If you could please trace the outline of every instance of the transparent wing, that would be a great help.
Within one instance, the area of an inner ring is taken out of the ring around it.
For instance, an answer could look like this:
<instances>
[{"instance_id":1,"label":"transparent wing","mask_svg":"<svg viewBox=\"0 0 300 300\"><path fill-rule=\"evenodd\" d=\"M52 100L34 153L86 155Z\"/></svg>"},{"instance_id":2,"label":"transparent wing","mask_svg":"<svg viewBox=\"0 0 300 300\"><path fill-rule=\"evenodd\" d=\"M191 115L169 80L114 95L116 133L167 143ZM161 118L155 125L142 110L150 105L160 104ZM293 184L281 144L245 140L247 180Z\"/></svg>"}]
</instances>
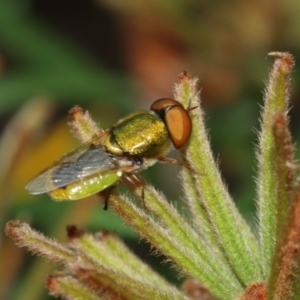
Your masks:
<instances>
[{"instance_id":1,"label":"transparent wing","mask_svg":"<svg viewBox=\"0 0 300 300\"><path fill-rule=\"evenodd\" d=\"M101 135L74 149L56 161L48 168L44 170L29 181L25 187L31 194L37 194L51 191L77 181L88 176L98 173L108 173L116 170L116 166L113 162L111 156L104 150L103 144L104 136Z\"/></svg>"}]
</instances>

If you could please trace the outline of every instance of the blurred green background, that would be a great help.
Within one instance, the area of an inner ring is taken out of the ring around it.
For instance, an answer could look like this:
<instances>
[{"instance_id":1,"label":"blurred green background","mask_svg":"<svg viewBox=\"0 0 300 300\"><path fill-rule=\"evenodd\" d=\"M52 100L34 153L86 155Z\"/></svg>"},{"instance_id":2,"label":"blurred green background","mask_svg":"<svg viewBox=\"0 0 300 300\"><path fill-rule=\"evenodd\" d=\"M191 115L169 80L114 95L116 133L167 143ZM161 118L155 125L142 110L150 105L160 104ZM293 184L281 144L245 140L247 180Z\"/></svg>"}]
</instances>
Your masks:
<instances>
[{"instance_id":1,"label":"blurred green background","mask_svg":"<svg viewBox=\"0 0 300 300\"><path fill-rule=\"evenodd\" d=\"M219 162L223 176L241 211L251 225L255 226L255 177L256 163L254 153L260 106L265 85L273 60L266 55L271 51L290 51L300 62L300 4L299 0L277 1L185 1L181 0L165 1L155 0L149 1L85 0L0 0L0 120L1 124L0 155L0 299L40 300L50 299L45 288L45 277L54 267L44 260L34 257L16 246L2 233L7 220L18 219L30 223L34 228L62 242L66 242L65 225L74 224L92 230L108 229L117 232L135 252L175 283L178 279L168 265L160 265L161 258L151 257L149 245L139 241L139 237L110 211L104 212L98 197L90 197L84 201L56 203L46 195L33 196L27 194L23 187L32 176L78 144L69 132L67 124L67 111L77 103L88 110L104 129L110 126L126 113L139 109L147 109L154 100L164 97L172 97L173 84L183 70L200 79L201 95L214 153ZM183 199L175 166L157 165L141 174L179 206ZM296 63L292 86L291 126L295 142L299 139L300 117L299 85L300 77Z\"/></svg>"}]
</instances>

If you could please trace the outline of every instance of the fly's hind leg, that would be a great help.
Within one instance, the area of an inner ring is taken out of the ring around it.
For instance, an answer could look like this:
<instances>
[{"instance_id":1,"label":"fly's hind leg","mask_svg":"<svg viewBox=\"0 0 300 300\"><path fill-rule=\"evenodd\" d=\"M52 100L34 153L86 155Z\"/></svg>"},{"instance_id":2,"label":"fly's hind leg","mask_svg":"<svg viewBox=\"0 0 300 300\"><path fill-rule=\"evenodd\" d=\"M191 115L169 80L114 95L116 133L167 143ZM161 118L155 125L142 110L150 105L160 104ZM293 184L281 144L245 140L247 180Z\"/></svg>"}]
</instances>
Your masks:
<instances>
[{"instance_id":1,"label":"fly's hind leg","mask_svg":"<svg viewBox=\"0 0 300 300\"><path fill-rule=\"evenodd\" d=\"M108 208L109 199L111 195L111 194L116 187L116 185L113 185L98 193L99 196L103 197L104 201L104 205L103 210L107 210Z\"/></svg>"}]
</instances>

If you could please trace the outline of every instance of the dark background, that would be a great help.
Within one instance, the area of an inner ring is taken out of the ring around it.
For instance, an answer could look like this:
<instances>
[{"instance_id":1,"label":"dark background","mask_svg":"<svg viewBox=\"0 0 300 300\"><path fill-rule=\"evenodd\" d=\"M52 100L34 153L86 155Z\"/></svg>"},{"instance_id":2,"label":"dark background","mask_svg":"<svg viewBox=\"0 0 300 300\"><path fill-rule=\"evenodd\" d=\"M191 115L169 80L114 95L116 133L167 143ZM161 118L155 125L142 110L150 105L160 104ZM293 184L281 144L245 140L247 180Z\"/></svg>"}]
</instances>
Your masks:
<instances>
[{"instance_id":1,"label":"dark background","mask_svg":"<svg viewBox=\"0 0 300 300\"><path fill-rule=\"evenodd\" d=\"M290 51L300 62L300 5L298 0L280 1L166 1L154 0L146 4L138 0L123 1L51 0L0 0L0 122L1 126L0 149L0 248L0 299L40 300L47 299L44 281L52 266L44 260L31 257L24 249L17 248L3 233L5 222L11 219L19 219L27 222L45 234L62 242L66 242L65 225L75 224L93 231L105 228L118 233L132 249L172 281L177 282L175 271L166 265L160 266L160 259L149 255L150 248L116 216L111 211L103 212L101 203L96 196L77 202L55 203L48 195L33 196L27 194L23 187L32 176L78 144L67 128L67 111L77 103L89 111L97 122L105 129L127 113L139 109L147 109L155 99L172 96L172 89L179 73L185 70L200 79L201 96L214 153L219 161L223 176L241 211L251 225L255 226L255 178L256 162L254 152L256 137L255 130L259 129L259 106L262 102L265 83L274 59L266 55L271 51ZM183 201L176 167L167 165L157 165L141 174L180 206ZM291 127L295 143L299 139L300 117L299 85L300 77L296 63L292 84Z\"/></svg>"}]
</instances>

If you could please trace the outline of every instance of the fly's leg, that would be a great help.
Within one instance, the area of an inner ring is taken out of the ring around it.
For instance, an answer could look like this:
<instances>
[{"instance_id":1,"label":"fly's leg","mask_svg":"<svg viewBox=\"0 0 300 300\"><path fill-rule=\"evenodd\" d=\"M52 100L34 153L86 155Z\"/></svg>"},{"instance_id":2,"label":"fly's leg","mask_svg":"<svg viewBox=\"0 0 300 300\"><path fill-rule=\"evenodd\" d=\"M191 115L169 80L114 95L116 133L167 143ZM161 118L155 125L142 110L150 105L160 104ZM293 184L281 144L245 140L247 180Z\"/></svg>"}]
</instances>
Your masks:
<instances>
[{"instance_id":1,"label":"fly's leg","mask_svg":"<svg viewBox=\"0 0 300 300\"><path fill-rule=\"evenodd\" d=\"M140 188L141 190L141 197L145 211L147 208L145 203L145 199L144 184L143 182L136 174L132 173L125 173L122 178L122 179L126 185L127 185L133 190L137 189L135 188Z\"/></svg>"},{"instance_id":2,"label":"fly's leg","mask_svg":"<svg viewBox=\"0 0 300 300\"><path fill-rule=\"evenodd\" d=\"M178 161L178 160L166 157L159 157L158 159L159 161L169 163L178 165L185 168L190 171L195 172L196 172L196 171L192 169L189 165L183 162Z\"/></svg>"},{"instance_id":3,"label":"fly's leg","mask_svg":"<svg viewBox=\"0 0 300 300\"><path fill-rule=\"evenodd\" d=\"M159 157L158 160L162 162L170 163L175 164L182 166L184 166L183 164L178 161L178 160L166 157Z\"/></svg>"},{"instance_id":4,"label":"fly's leg","mask_svg":"<svg viewBox=\"0 0 300 300\"><path fill-rule=\"evenodd\" d=\"M98 193L98 195L104 198L104 205L103 210L108 210L108 205L110 196L112 192L116 187L117 186L113 185Z\"/></svg>"},{"instance_id":5,"label":"fly's leg","mask_svg":"<svg viewBox=\"0 0 300 300\"><path fill-rule=\"evenodd\" d=\"M159 161L169 163L178 165L186 168L190 170L191 170L189 166L175 159L170 158L166 157L159 157L158 159Z\"/></svg>"}]
</instances>

